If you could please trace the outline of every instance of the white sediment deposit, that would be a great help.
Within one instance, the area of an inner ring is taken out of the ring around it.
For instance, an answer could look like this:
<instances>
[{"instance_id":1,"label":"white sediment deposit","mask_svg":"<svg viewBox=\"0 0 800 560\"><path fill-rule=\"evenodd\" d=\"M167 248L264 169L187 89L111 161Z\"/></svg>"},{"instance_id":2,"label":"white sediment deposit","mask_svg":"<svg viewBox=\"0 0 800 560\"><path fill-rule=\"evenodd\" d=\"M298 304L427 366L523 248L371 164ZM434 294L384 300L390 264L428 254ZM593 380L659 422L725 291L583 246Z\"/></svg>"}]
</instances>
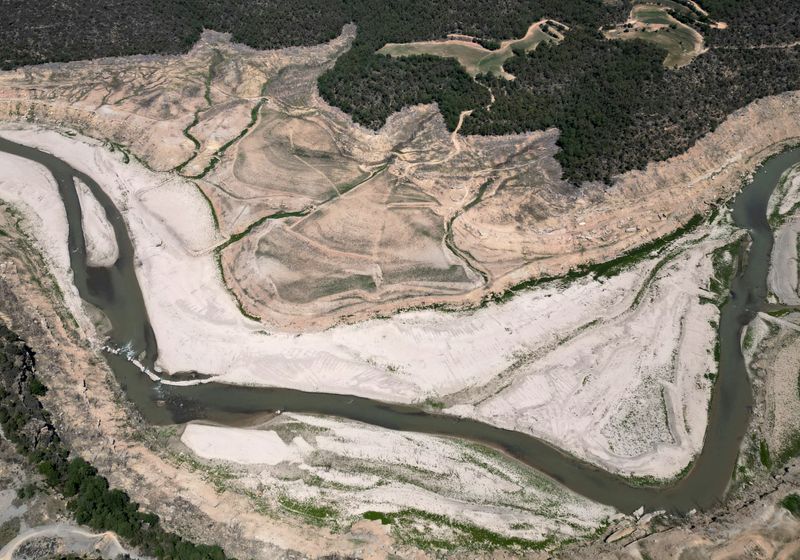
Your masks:
<instances>
[{"instance_id":1,"label":"white sediment deposit","mask_svg":"<svg viewBox=\"0 0 800 560\"><path fill-rule=\"evenodd\" d=\"M46 168L23 158L0 152L0 191L3 201L14 209L5 211L20 212L26 219L19 223L34 242L42 248L50 259L50 265L54 274L65 275L70 269L68 250L65 242L68 228L66 213L55 180Z\"/></svg>"},{"instance_id":2,"label":"white sediment deposit","mask_svg":"<svg viewBox=\"0 0 800 560\"><path fill-rule=\"evenodd\" d=\"M776 226L775 237L767 281L770 291L781 304L796 306L800 305L800 286L798 282L799 264L798 246L800 233L800 211L798 207L800 203L800 174L796 167L784 179L779 188L775 191L770 199L768 212L771 218L771 223Z\"/></svg>"},{"instance_id":3,"label":"white sediment deposit","mask_svg":"<svg viewBox=\"0 0 800 560\"><path fill-rule=\"evenodd\" d=\"M26 159L0 152L0 201L4 206L0 210L18 215L19 219L15 221L22 230L27 240L33 244L43 255L53 276L62 290L68 310L88 333L93 333L92 323L83 312L83 306L73 281L67 243L68 224L65 210L58 191L56 181L45 167Z\"/></svg>"},{"instance_id":4,"label":"white sediment deposit","mask_svg":"<svg viewBox=\"0 0 800 560\"><path fill-rule=\"evenodd\" d=\"M168 372L193 371L215 375L218 381L355 395L396 402L444 401L450 411L539 436L587 460L620 472L668 477L680 471L701 447L711 383L703 376L716 371L712 353L717 306L699 301L711 273L709 252L731 240L731 227L709 227L671 251L667 262L665 251L609 279L595 280L589 277L568 284L552 283L519 294L509 301L462 313L416 311L307 334L270 332L263 324L244 318L223 282L212 250L220 241L209 206L192 183L169 174L151 172L136 162L126 163L99 143L39 129L9 127L0 133L10 139L49 151L95 179L123 213L136 251L136 270L159 347L159 366ZM63 251L65 231L48 231L42 242L50 252ZM41 210L31 203L32 215Z\"/></svg>"},{"instance_id":5,"label":"white sediment deposit","mask_svg":"<svg viewBox=\"0 0 800 560\"><path fill-rule=\"evenodd\" d=\"M615 514L613 509L596 504L559 486L545 477L525 468L497 452L447 438L413 433L395 432L354 422L299 414L284 414L257 429L226 428L191 423L186 427L180 440L198 456L224 461L233 474L234 487L252 492L271 505L279 495L285 508L299 509L301 504L312 504L317 508L328 506L343 518L362 515L366 511L398 512L403 511L432 512L458 522L481 526L505 535L535 540L556 536L558 540L587 534ZM412 525L421 522L410 514ZM448 536L428 534L426 538ZM439 525L435 531L447 530Z\"/></svg>"},{"instance_id":6,"label":"white sediment deposit","mask_svg":"<svg viewBox=\"0 0 800 560\"><path fill-rule=\"evenodd\" d=\"M768 283L771 291L782 304L795 306L800 305L800 293L798 293L798 236L800 236L800 215L796 215L787 219L779 228L775 234L775 240L770 269L768 277Z\"/></svg>"},{"instance_id":7,"label":"white sediment deposit","mask_svg":"<svg viewBox=\"0 0 800 560\"><path fill-rule=\"evenodd\" d=\"M663 478L679 472L702 447L712 375L718 370L713 354L718 308L701 297L710 295L703 289L714 274L709 253L730 240L731 229L721 227L703 239L698 233L686 239L684 249L678 249L656 270L650 262L629 271L640 279L652 273L652 279L637 296L637 284L631 287L630 297L639 299L616 316L587 327L546 352L522 359L516 371L501 386L474 405L457 405L446 411L477 418L498 426L531 433L611 469Z\"/></svg>"},{"instance_id":8,"label":"white sediment deposit","mask_svg":"<svg viewBox=\"0 0 800 560\"><path fill-rule=\"evenodd\" d=\"M119 257L119 250L112 225L109 221L103 208L91 192L88 186L76 178L75 183L80 203L82 216L82 225L86 246L86 253L87 265L95 267L108 267L113 265Z\"/></svg>"},{"instance_id":9,"label":"white sediment deposit","mask_svg":"<svg viewBox=\"0 0 800 560\"><path fill-rule=\"evenodd\" d=\"M255 464L274 465L284 462L299 462L309 446L299 436L289 444L284 443L275 431L253 430L198 424L190 424L185 427L181 440L198 456L208 459L222 459L241 464Z\"/></svg>"}]
</instances>

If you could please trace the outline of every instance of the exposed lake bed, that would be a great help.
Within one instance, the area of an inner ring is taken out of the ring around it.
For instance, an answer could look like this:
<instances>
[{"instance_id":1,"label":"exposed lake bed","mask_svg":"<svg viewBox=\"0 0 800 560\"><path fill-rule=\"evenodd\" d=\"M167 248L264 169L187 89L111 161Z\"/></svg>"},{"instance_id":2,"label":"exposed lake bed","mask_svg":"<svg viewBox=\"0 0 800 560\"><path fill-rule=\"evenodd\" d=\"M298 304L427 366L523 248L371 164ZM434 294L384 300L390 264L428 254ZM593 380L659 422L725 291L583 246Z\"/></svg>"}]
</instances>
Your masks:
<instances>
[{"instance_id":1,"label":"exposed lake bed","mask_svg":"<svg viewBox=\"0 0 800 560\"><path fill-rule=\"evenodd\" d=\"M613 475L604 475L598 472L586 477L587 470L585 466L565 458L553 450L552 459L545 459L542 467L542 449L546 454L549 447L521 434L506 433L500 441L491 439L502 432L492 428L485 428L467 421L451 421L440 415L421 415L412 409L405 411L401 408L360 400L363 406L353 406L352 399L350 403L346 403L346 398L333 395L319 395L267 389L243 388L213 384L178 388L165 385L155 386L126 360L119 360L116 369L129 369L120 377L134 402L148 415L148 411L152 411L152 420L163 423L167 418L163 414L176 415L179 420L184 421L199 415L210 418L224 419L226 415L233 413L240 415L278 409L304 411L338 415L389 427L457 435L471 439L475 439L505 449L518 458L535 465L569 486L576 484L579 493L589 494L594 499L605 501L610 493L595 494L591 486L597 477L606 478L605 484L614 479ZM757 184L765 185L759 191L759 196L738 206L744 210L734 210L734 216L757 216L761 207L766 216L766 202L769 197L769 193L782 172L798 155L792 151L773 160L760 170L756 177ZM667 503L674 498L669 497L674 488L680 488L681 482L676 487L659 490L649 490L645 488L628 487L629 495L620 502L612 503L621 509L631 511L640 504L656 510L665 502L661 501L666 497ZM704 463L701 457L685 480L689 480L691 486L692 474L704 470L717 481L717 492L723 492L727 484L719 484L719 452L714 455L715 461ZM731 432L729 423L726 428L729 432L727 437L730 442L726 461L731 471L738 449L736 444L741 436ZM148 360L147 351L141 357L133 345L131 354L136 356L148 367L153 367L153 354ZM703 254L730 241L730 232L726 238L724 234L718 243L700 252ZM737 333L741 326L741 319L729 327L738 341ZM524 449L525 443L532 443L539 453ZM691 489L692 495L690 505L696 503L697 497L696 490ZM753 266L752 262L762 262L763 267L767 261L763 259L759 261L747 260L748 267ZM618 479L619 489L627 486L623 479ZM697 477L699 483L707 487L709 482ZM741 293L741 287L734 290L734 296L731 301L736 301L735 294ZM740 414L742 425L746 425L746 415ZM712 503L719 499L719 495L710 497ZM746 398L746 395L736 394L735 399ZM701 231L698 236L704 239L708 236ZM163 402L169 405L165 408L157 402ZM712 401L712 406L721 406L716 401ZM766 251L767 259L769 255L769 249L761 248ZM147 317L138 311L135 315ZM132 329L141 333L141 327ZM458 426L454 431L450 431L452 426ZM644 276L651 276L651 269ZM745 192L756 190L749 187ZM767 272L763 271L762 282ZM604 282L615 282L612 278ZM131 317L130 313L126 313L126 317ZM766 244L766 237L761 236ZM746 226L747 222L739 224ZM709 470L712 465L715 470ZM119 245L124 247L126 242ZM759 226L761 221L757 219Z\"/></svg>"}]
</instances>

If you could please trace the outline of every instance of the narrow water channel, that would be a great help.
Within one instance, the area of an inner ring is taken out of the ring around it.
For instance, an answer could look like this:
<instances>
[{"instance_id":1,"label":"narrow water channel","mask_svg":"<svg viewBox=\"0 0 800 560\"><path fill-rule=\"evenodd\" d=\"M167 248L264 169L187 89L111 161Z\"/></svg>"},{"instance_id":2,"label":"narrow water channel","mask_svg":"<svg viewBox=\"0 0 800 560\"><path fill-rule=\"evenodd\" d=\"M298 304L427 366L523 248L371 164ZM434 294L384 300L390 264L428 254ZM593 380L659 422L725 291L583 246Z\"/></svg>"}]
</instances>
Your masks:
<instances>
[{"instance_id":1,"label":"narrow water channel","mask_svg":"<svg viewBox=\"0 0 800 560\"><path fill-rule=\"evenodd\" d=\"M109 353L105 356L123 389L147 421L156 424L178 423L200 418L227 424L275 410L337 416L391 429L427 433L467 439L498 448L588 498L628 513L643 505L647 510L663 509L682 513L694 508L707 509L721 501L733 473L741 440L747 429L752 407L752 394L740 346L741 331L765 302L767 274L773 238L766 216L767 201L784 171L800 161L800 147L768 159L733 203L733 217L737 225L750 230L752 242L746 264L733 281L730 298L722 310L720 320L720 368L713 394L704 446L689 473L671 486L658 488L635 486L622 478L581 461L531 436L494 427L480 422L424 412L413 407L394 405L352 396L301 392L289 389L241 387L212 383L183 388L156 384L125 359ZM121 215L98 183L50 154L0 138L0 151L29 159L47 167L57 181L69 222L69 251L76 285L82 298L104 312L112 324L111 343L117 346L128 344L145 365L152 366L157 356L157 346L134 270L134 250ZM81 226L81 212L73 179L84 181L104 208L114 228L121 258L110 269L86 266L85 243Z\"/></svg>"}]
</instances>

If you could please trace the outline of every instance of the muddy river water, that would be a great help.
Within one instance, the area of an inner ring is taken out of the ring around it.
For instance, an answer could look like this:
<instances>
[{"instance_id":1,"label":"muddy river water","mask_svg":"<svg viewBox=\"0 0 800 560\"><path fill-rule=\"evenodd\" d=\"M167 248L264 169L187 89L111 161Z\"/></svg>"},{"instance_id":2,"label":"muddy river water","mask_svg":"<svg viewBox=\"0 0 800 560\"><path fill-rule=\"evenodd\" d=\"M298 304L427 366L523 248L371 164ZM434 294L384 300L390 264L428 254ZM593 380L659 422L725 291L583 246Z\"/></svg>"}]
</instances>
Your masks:
<instances>
[{"instance_id":1,"label":"muddy river water","mask_svg":"<svg viewBox=\"0 0 800 560\"><path fill-rule=\"evenodd\" d=\"M733 218L738 226L749 230L752 240L744 266L738 272L731 287L731 296L722 309L719 328L720 356L719 372L712 396L704 447L687 474L668 486L652 487L631 484L628 480L585 463L532 436L495 427L479 422L426 412L413 407L394 405L352 396L303 392L277 388L240 387L214 383L184 387L166 386L152 381L125 358L109 353L105 356L127 395L148 422L156 424L180 423L198 418L236 425L275 410L338 416L390 429L428 433L472 440L497 448L556 480L579 494L629 513L642 505L647 510L665 509L676 512L710 508L721 501L734 471L739 448L751 415L752 394L740 346L741 330L764 304L767 293L766 281L773 239L766 215L767 202L784 171L800 161L800 147L769 158L733 202ZM56 179L69 221L69 249L75 284L81 297L106 315L112 325L110 345L120 347L127 344L146 366L152 367L157 355L157 344L134 271L135 253L121 214L99 185L91 178L50 154L0 138L0 150L45 165ZM81 211L73 179L86 183L105 211L113 227L121 255L113 267L99 268L86 266L86 249L81 224Z\"/></svg>"}]
</instances>

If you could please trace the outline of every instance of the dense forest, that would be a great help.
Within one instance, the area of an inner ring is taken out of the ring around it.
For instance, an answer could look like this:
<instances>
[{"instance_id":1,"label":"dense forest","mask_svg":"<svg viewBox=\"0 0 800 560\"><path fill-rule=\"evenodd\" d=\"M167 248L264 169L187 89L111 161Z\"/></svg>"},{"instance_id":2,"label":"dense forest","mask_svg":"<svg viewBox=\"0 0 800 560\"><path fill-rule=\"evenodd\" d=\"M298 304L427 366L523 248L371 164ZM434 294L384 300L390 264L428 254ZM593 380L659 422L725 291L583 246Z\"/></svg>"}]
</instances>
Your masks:
<instances>
[{"instance_id":1,"label":"dense forest","mask_svg":"<svg viewBox=\"0 0 800 560\"><path fill-rule=\"evenodd\" d=\"M559 158L568 177L574 180L608 180L615 174L644 166L650 161L662 160L685 151L699 138L714 128L731 112L761 97L800 88L800 49L711 49L680 70L668 70L663 67L664 52L638 41L606 41L596 32L575 29L558 45L545 45L527 57L517 57L506 64L506 69L518 78L513 82L482 76L481 81L491 87L497 100L489 111L479 107L464 124L464 133L496 134L540 129L555 126L561 130Z\"/></svg>"},{"instance_id":2,"label":"dense forest","mask_svg":"<svg viewBox=\"0 0 800 560\"><path fill-rule=\"evenodd\" d=\"M415 103L437 102L448 126L453 129L462 110L476 109L464 124L464 133L499 134L555 127L562 131L559 157L569 180L608 180L616 174L682 152L732 112L759 97L800 88L800 47L787 47L800 39L800 3L795 0L700 0L711 20L727 22L727 29L712 29L705 18L690 20L706 38L708 50L683 69L663 69L663 52L637 41L608 41L597 30L626 20L631 0L601 2L597 0L392 0L163 0L110 0L92 3L10 0L5 3L0 28L0 66L8 69L24 64L124 54L185 51L206 27L232 33L234 39L260 49L319 43L335 37L347 21L358 24L358 35L351 49L337 60L335 66L320 78L320 92L326 100L351 114L357 122L376 129L393 112ZM518 79L509 81L484 76L473 81L454 60L431 57L392 58L374 53L386 43L441 38L450 33L467 33L493 45L497 40L522 36L531 22L550 17L572 27L562 44L515 56L505 66ZM488 111L489 87L497 100Z\"/></svg>"},{"instance_id":3,"label":"dense forest","mask_svg":"<svg viewBox=\"0 0 800 560\"><path fill-rule=\"evenodd\" d=\"M226 556L220 547L192 543L162 528L158 516L144 511L121 490L110 488L107 480L82 458L73 456L50 421L50 416L39 399L48 390L35 375L35 362L33 353L15 334L0 323L0 426L4 435L42 476L49 487L60 493L68 500L67 505L77 522L99 531L114 531L129 544L139 549L144 555L166 560L226 560Z\"/></svg>"}]
</instances>

